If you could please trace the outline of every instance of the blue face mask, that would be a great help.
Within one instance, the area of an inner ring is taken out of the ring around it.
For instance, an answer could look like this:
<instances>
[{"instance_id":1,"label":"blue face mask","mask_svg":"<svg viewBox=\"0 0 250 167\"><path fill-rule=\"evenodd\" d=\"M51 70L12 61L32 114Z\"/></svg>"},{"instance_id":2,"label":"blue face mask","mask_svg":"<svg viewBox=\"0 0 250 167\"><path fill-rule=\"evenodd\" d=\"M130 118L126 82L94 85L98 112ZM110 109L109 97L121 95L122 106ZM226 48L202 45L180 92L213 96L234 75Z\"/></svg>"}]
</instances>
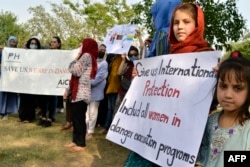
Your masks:
<instances>
[{"instance_id":1,"label":"blue face mask","mask_svg":"<svg viewBox=\"0 0 250 167\"><path fill-rule=\"evenodd\" d=\"M138 59L138 57L134 55L133 55L129 57L129 61L139 60Z\"/></svg>"},{"instance_id":2,"label":"blue face mask","mask_svg":"<svg viewBox=\"0 0 250 167\"><path fill-rule=\"evenodd\" d=\"M36 44L30 44L30 49L37 49L38 48Z\"/></svg>"}]
</instances>

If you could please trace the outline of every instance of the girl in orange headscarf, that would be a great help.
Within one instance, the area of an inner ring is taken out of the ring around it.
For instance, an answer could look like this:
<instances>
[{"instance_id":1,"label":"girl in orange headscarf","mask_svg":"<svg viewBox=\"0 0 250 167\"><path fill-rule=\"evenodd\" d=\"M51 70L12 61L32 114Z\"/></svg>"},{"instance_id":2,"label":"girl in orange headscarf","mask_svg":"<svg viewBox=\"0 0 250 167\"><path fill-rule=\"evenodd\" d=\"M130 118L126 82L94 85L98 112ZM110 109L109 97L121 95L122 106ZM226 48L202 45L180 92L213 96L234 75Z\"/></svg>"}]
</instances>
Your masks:
<instances>
[{"instance_id":1,"label":"girl in orange headscarf","mask_svg":"<svg viewBox=\"0 0 250 167\"><path fill-rule=\"evenodd\" d=\"M75 59L75 60L71 62L69 66L69 70L72 74L70 82L70 88L65 91L64 95L64 99L67 99L68 95L71 94L72 121L73 127L73 138L71 143L64 146L70 149L74 152L78 152L83 150L86 145L85 139L86 131L85 115L87 110L87 106L90 102L91 96L91 79L94 79L97 69L97 64L96 59L98 55L98 46L97 42L93 39L89 38L85 38L82 43L81 51Z\"/></svg>"},{"instance_id":2,"label":"girl in orange headscarf","mask_svg":"<svg viewBox=\"0 0 250 167\"><path fill-rule=\"evenodd\" d=\"M209 47L208 43L204 38L204 31L205 27L204 18L204 14L201 8L197 5L193 3L183 3L175 8L175 9L172 16L170 29L169 32L169 37L168 37L171 45L170 48L170 53L179 53L198 52L203 51L214 50L210 47Z\"/></svg>"}]
</instances>

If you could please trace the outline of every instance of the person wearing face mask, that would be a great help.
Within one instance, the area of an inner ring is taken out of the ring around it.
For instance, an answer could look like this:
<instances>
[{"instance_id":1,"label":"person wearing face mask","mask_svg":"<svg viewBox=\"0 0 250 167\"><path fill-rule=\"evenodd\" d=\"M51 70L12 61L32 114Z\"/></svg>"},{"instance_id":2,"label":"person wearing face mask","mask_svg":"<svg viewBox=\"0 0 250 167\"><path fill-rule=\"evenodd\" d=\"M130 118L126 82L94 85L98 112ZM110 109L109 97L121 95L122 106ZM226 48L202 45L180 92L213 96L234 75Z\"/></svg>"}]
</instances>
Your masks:
<instances>
[{"instance_id":1,"label":"person wearing face mask","mask_svg":"<svg viewBox=\"0 0 250 167\"><path fill-rule=\"evenodd\" d=\"M94 130L96 125L98 113L98 109L100 102L100 101L104 99L104 91L106 84L106 79L108 75L108 64L106 60L104 60L105 53L106 49L106 47L103 43L101 46L100 44L99 51L97 61L97 71L95 79L92 79L91 82L91 100L89 105L88 106L86 114L86 119L87 131L86 138L87 140L93 137Z\"/></svg>"},{"instance_id":2,"label":"person wearing face mask","mask_svg":"<svg viewBox=\"0 0 250 167\"><path fill-rule=\"evenodd\" d=\"M19 118L19 122L27 123L31 122L35 120L35 116L36 108L38 105L38 99L39 95L30 94L26 94L22 93L21 95L20 93L20 101ZM41 49L41 45L39 39L32 37L26 43L25 48L28 49Z\"/></svg>"},{"instance_id":3,"label":"person wearing face mask","mask_svg":"<svg viewBox=\"0 0 250 167\"><path fill-rule=\"evenodd\" d=\"M40 39L38 39L34 37L30 38L26 43L26 48L29 49L41 49L41 44L39 40Z\"/></svg>"},{"instance_id":4,"label":"person wearing face mask","mask_svg":"<svg viewBox=\"0 0 250 167\"><path fill-rule=\"evenodd\" d=\"M8 114L13 113L17 113L18 111L20 100L20 98L18 94L17 93L7 92L1 92L0 90L0 119L5 120L9 119L8 118ZM7 47L13 48L17 48L18 41L16 37L14 36L10 36L7 42ZM1 56L0 59L1 61Z\"/></svg>"},{"instance_id":5,"label":"person wearing face mask","mask_svg":"<svg viewBox=\"0 0 250 167\"><path fill-rule=\"evenodd\" d=\"M134 63L133 62L134 60L138 60L139 52L139 51L135 46L131 46L128 52L128 55L124 54L122 54L122 61L120 65L117 73L121 76L121 84L118 92L118 96L117 96L115 108L113 116L115 115L125 95L129 88L133 78L132 77L132 71L134 67Z\"/></svg>"}]
</instances>

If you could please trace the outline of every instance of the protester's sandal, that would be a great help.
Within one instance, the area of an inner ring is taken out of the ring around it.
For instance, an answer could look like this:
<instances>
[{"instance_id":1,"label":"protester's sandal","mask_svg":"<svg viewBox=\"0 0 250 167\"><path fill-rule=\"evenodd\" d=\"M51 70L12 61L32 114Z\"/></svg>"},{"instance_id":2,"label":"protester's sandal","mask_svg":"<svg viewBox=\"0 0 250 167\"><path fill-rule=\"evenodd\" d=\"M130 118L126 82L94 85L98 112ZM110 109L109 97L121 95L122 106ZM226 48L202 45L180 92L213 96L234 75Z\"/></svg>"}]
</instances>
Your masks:
<instances>
[{"instance_id":1,"label":"protester's sandal","mask_svg":"<svg viewBox=\"0 0 250 167\"><path fill-rule=\"evenodd\" d=\"M69 122L68 122L62 126L61 130L67 130L71 128L72 126L73 125Z\"/></svg>"},{"instance_id":2,"label":"protester's sandal","mask_svg":"<svg viewBox=\"0 0 250 167\"><path fill-rule=\"evenodd\" d=\"M86 140L90 140L92 137L93 139L93 137L92 133L87 133L86 136Z\"/></svg>"},{"instance_id":3,"label":"protester's sandal","mask_svg":"<svg viewBox=\"0 0 250 167\"><path fill-rule=\"evenodd\" d=\"M46 122L46 118L40 118L37 123L37 125L42 126L44 126L42 125Z\"/></svg>"},{"instance_id":4,"label":"protester's sandal","mask_svg":"<svg viewBox=\"0 0 250 167\"><path fill-rule=\"evenodd\" d=\"M43 123L42 127L48 127L52 126L52 121L51 120L47 120Z\"/></svg>"},{"instance_id":5,"label":"protester's sandal","mask_svg":"<svg viewBox=\"0 0 250 167\"><path fill-rule=\"evenodd\" d=\"M71 148L71 151L75 153L79 152L84 151L85 148L83 147L77 146L75 146Z\"/></svg>"},{"instance_id":6,"label":"protester's sandal","mask_svg":"<svg viewBox=\"0 0 250 167\"><path fill-rule=\"evenodd\" d=\"M63 146L66 148L71 148L76 146L76 144L72 142Z\"/></svg>"}]
</instances>

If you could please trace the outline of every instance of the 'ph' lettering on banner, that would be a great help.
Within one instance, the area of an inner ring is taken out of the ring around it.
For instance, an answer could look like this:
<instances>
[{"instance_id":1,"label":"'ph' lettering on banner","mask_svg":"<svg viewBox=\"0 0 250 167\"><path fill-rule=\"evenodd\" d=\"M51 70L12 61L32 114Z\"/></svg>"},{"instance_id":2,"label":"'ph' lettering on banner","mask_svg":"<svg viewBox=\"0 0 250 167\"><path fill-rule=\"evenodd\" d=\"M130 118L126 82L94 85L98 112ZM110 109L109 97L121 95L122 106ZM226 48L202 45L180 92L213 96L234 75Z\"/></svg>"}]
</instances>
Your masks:
<instances>
[{"instance_id":1,"label":"'ph' lettering on banner","mask_svg":"<svg viewBox=\"0 0 250 167\"><path fill-rule=\"evenodd\" d=\"M250 151L224 151L224 166L227 167L249 167L250 163Z\"/></svg>"}]
</instances>

